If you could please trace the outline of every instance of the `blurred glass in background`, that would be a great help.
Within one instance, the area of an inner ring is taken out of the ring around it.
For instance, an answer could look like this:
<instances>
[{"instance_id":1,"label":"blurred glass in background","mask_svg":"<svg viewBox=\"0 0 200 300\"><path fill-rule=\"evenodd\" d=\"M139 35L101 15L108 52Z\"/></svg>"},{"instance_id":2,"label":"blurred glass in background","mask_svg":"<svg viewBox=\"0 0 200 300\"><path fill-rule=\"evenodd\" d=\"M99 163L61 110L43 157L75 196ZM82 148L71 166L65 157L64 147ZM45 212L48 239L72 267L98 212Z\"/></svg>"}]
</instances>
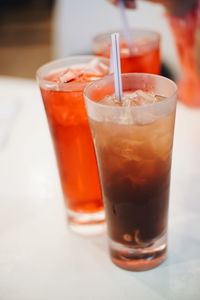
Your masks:
<instances>
[{"instance_id":1,"label":"blurred glass in background","mask_svg":"<svg viewBox=\"0 0 200 300\"><path fill-rule=\"evenodd\" d=\"M92 51L92 38L98 34L110 30L121 29L122 25L118 9L104 0L34 0L0 0L0 75L5 75L21 77L34 78L36 69L44 63L54 59L70 55L85 54L90 54ZM159 5L148 3L143 1L139 1L137 10L127 12L131 28L144 28L159 31L162 36L162 58L165 65L170 77L176 77L179 73L179 66L174 44L169 27L163 14L163 8Z\"/></svg>"}]
</instances>

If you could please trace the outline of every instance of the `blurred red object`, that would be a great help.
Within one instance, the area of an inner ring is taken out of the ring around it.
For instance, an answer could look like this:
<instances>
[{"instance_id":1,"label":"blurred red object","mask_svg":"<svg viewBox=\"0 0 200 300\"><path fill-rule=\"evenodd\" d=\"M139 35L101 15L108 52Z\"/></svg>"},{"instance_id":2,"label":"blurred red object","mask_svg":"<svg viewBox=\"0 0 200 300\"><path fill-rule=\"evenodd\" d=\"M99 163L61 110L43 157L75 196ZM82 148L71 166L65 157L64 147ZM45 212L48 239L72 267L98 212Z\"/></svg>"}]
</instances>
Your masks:
<instances>
[{"instance_id":1,"label":"blurred red object","mask_svg":"<svg viewBox=\"0 0 200 300\"><path fill-rule=\"evenodd\" d=\"M194 107L200 107L200 44L200 1L198 1L197 7L191 12L184 17L177 17L167 14L168 19L174 36L178 52L181 65L182 77L179 83L179 99L184 103L189 106Z\"/></svg>"}]
</instances>

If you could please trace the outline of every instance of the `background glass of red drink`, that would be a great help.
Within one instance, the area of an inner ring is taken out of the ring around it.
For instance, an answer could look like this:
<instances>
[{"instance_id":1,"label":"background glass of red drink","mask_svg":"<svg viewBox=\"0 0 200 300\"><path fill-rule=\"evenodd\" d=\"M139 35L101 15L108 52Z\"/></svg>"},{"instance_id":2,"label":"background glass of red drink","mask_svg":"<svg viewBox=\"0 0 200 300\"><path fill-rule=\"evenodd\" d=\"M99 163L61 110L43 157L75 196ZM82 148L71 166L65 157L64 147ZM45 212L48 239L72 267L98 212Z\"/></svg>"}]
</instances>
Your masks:
<instances>
[{"instance_id":1,"label":"background glass of red drink","mask_svg":"<svg viewBox=\"0 0 200 300\"><path fill-rule=\"evenodd\" d=\"M95 59L95 56L74 56L52 62L43 66L38 70L37 75L50 130L54 145L64 198L67 210L68 220L70 226L74 231L84 234L89 234L101 232L104 226L105 217L103 208L101 191L99 181L99 177L96 164L96 159L83 98L83 90L88 82L99 78L94 74L84 75L68 82L60 82L59 78L59 74L74 65L86 64ZM102 57L97 60L108 66L108 60ZM105 71L100 77L104 76L107 72Z\"/></svg>"},{"instance_id":2,"label":"background glass of red drink","mask_svg":"<svg viewBox=\"0 0 200 300\"><path fill-rule=\"evenodd\" d=\"M167 14L167 17L173 33L179 57L181 69L181 79L178 84L179 88L179 98L182 102L188 106L193 107L200 107L200 68L199 64L200 46L200 4L199 6L199 10L195 10L188 14L184 17L178 17Z\"/></svg>"},{"instance_id":3,"label":"background glass of red drink","mask_svg":"<svg viewBox=\"0 0 200 300\"><path fill-rule=\"evenodd\" d=\"M145 73L160 74L161 63L160 62L160 37L159 33L152 31L140 29L135 30L131 30L132 43L130 47L127 43L123 31L112 31L105 33L100 34L94 37L93 42L93 54L106 57L110 57L111 40L110 37L113 32L120 32L120 49L121 69L122 73L131 73L138 72Z\"/></svg>"}]
</instances>

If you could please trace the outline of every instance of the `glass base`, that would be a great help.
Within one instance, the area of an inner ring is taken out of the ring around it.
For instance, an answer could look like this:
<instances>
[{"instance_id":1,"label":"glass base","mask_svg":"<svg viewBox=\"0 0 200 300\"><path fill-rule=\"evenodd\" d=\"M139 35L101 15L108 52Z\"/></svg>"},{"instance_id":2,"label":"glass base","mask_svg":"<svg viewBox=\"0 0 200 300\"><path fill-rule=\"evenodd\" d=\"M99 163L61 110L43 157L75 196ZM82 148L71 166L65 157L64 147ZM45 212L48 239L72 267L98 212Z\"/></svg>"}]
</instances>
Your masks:
<instances>
[{"instance_id":1,"label":"glass base","mask_svg":"<svg viewBox=\"0 0 200 300\"><path fill-rule=\"evenodd\" d=\"M131 271L145 271L154 268L162 263L166 259L167 245L167 238L166 234L159 239L160 240L155 241L148 246L144 248L137 248L133 246L129 247L122 245L124 244L117 243L109 239L110 252L111 258L114 263L121 268Z\"/></svg>"},{"instance_id":2,"label":"glass base","mask_svg":"<svg viewBox=\"0 0 200 300\"><path fill-rule=\"evenodd\" d=\"M83 214L72 211L68 209L67 212L68 221L70 229L76 233L83 235L89 236L90 235L96 235L101 233L105 231L105 214L104 210L100 211L96 213L87 214Z\"/></svg>"}]
</instances>

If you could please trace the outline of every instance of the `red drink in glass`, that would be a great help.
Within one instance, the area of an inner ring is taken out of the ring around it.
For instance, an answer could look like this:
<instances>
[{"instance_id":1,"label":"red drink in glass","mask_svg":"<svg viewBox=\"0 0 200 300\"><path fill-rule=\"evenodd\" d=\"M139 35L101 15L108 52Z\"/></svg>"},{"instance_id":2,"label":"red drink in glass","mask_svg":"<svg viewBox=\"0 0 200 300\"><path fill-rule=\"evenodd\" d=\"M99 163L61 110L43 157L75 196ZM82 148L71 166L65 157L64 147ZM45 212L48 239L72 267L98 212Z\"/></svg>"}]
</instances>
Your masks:
<instances>
[{"instance_id":1,"label":"red drink in glass","mask_svg":"<svg viewBox=\"0 0 200 300\"><path fill-rule=\"evenodd\" d=\"M192 107L200 107L200 67L198 63L199 59L200 51L200 14L197 10L190 13L184 17L178 17L167 15L174 36L179 57L181 65L182 77L179 83L179 99L185 104Z\"/></svg>"},{"instance_id":2,"label":"red drink in glass","mask_svg":"<svg viewBox=\"0 0 200 300\"><path fill-rule=\"evenodd\" d=\"M160 74L160 35L155 32L144 30L131 30L132 38L132 43L131 47L128 46L125 39L123 33L119 30L120 36L120 49L121 67L122 73L131 73L138 72L145 73ZM111 45L110 36L112 32L107 32L109 33L97 35L93 40L93 50L94 54L99 56L110 57L110 49Z\"/></svg>"},{"instance_id":3,"label":"red drink in glass","mask_svg":"<svg viewBox=\"0 0 200 300\"><path fill-rule=\"evenodd\" d=\"M38 74L41 92L55 149L63 192L68 214L69 222L73 230L83 233L89 233L100 229L104 220L104 216L101 191L99 181L99 177L96 164L96 159L83 98L83 90L87 84L89 82L100 78L108 73L108 61L103 58L96 58L92 56L83 56L79 57L71 57L53 62L44 66L39 69Z\"/></svg>"}]
</instances>

